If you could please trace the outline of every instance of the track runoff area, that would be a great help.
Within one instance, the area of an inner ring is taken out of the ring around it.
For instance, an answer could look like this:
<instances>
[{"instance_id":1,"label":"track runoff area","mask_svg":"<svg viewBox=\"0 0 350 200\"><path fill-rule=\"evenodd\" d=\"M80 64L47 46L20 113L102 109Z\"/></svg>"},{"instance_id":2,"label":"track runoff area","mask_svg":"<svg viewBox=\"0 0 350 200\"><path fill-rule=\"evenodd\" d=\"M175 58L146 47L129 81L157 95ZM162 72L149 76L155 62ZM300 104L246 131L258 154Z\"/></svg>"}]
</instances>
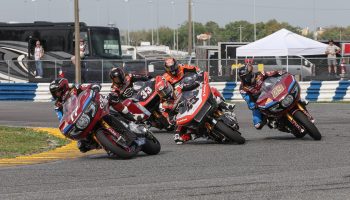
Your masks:
<instances>
[{"instance_id":1,"label":"track runoff area","mask_svg":"<svg viewBox=\"0 0 350 200\"><path fill-rule=\"evenodd\" d=\"M162 145L162 150L159 155L151 156L141 154L130 160L109 159L103 151L93 151L89 154L78 154L71 158L48 159L43 163L31 163L23 165L9 165L0 167L0 199L87 199L91 198L106 199L253 199L347 199L350 195L350 150L349 124L350 108L349 104L323 103L310 103L308 108L316 120L316 124L323 137L321 141L314 141L308 136L297 140L293 135L272 130L265 126L260 132L251 126L251 114L244 103L237 103L235 111L238 117L241 132L248 141L243 145L228 144L224 145L201 139L189 142L183 145L175 145L172 133L162 132L154 133ZM0 115L0 125L42 127L46 125L54 128L57 124L57 120L52 110L53 105L49 103L17 102L1 102L0 109L6 111L7 115ZM66 151L63 155L73 155L72 151ZM72 143L71 150L76 150Z\"/></svg>"}]
</instances>

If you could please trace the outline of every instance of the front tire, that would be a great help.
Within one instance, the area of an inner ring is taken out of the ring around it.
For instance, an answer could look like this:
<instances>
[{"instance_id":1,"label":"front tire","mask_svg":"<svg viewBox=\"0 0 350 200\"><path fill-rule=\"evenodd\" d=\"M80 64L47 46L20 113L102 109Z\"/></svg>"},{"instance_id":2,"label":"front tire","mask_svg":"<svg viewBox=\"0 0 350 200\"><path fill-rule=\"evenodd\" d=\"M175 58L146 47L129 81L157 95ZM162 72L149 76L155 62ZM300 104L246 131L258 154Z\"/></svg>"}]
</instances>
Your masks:
<instances>
[{"instance_id":1,"label":"front tire","mask_svg":"<svg viewBox=\"0 0 350 200\"><path fill-rule=\"evenodd\" d=\"M294 115L295 120L302 126L306 129L307 133L315 140L321 140L322 137L318 129L317 128L308 118L302 111L296 111Z\"/></svg>"},{"instance_id":2,"label":"front tire","mask_svg":"<svg viewBox=\"0 0 350 200\"><path fill-rule=\"evenodd\" d=\"M245 142L245 137L244 139L238 131L235 131L231 129L231 128L221 121L218 121L214 129L215 129L221 133L230 140L238 143L239 144L244 144Z\"/></svg>"},{"instance_id":3,"label":"front tire","mask_svg":"<svg viewBox=\"0 0 350 200\"><path fill-rule=\"evenodd\" d=\"M118 146L112 138L114 137L114 136L105 130L101 129L96 132L96 137L100 143L106 150L111 152L117 156L118 157L124 159L129 159L135 156L138 152L139 151L133 150L129 152Z\"/></svg>"},{"instance_id":4,"label":"front tire","mask_svg":"<svg viewBox=\"0 0 350 200\"><path fill-rule=\"evenodd\" d=\"M154 134L149 133L146 137L146 141L144 145L142 147L142 151L145 153L149 155L155 155L159 153L161 149L161 147L160 143L157 138L152 135Z\"/></svg>"}]
</instances>

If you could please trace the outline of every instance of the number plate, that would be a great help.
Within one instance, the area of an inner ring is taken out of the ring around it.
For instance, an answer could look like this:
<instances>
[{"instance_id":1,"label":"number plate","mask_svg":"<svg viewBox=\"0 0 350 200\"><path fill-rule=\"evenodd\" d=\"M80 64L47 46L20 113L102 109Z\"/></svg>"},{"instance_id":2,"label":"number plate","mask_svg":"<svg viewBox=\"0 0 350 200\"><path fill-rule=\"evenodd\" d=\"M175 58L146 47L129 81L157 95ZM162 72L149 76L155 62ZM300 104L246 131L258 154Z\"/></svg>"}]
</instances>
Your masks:
<instances>
[{"instance_id":1,"label":"number plate","mask_svg":"<svg viewBox=\"0 0 350 200\"><path fill-rule=\"evenodd\" d=\"M284 86L280 84L278 85L273 89L271 93L272 93L273 98L275 98L279 95L284 91Z\"/></svg>"}]
</instances>

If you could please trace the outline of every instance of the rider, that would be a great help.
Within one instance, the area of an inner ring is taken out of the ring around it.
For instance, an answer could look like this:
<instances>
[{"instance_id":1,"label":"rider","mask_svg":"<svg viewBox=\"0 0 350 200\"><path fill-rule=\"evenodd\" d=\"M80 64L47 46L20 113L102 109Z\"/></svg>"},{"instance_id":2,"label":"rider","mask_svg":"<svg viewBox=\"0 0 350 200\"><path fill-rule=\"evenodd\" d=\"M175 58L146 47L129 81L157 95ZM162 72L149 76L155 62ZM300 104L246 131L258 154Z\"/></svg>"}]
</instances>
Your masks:
<instances>
[{"instance_id":1,"label":"rider","mask_svg":"<svg viewBox=\"0 0 350 200\"><path fill-rule=\"evenodd\" d=\"M79 95L83 90L90 89L98 92L101 90L101 86L98 84L88 84L80 85L80 84L69 86L68 80L64 78L58 78L50 83L49 89L52 96L55 101L55 110L59 120L61 120L63 116L63 104L73 95ZM127 118L133 120L138 120L138 118L143 116L132 115L129 111L128 108L123 105L120 101L117 95L109 95L109 102L112 108L122 114ZM86 139L82 140L79 140L77 145L80 151L84 153L88 151L97 147L98 145L93 143L91 139Z\"/></svg>"},{"instance_id":2,"label":"rider","mask_svg":"<svg viewBox=\"0 0 350 200\"><path fill-rule=\"evenodd\" d=\"M55 101L55 111L60 122L63 116L63 104L73 95L78 95L83 91L87 89L91 89L97 92L101 90L101 86L97 84L88 84L80 85L80 84L69 86L68 80L64 78L58 78L50 83L49 89L52 96ZM80 151L84 153L88 151L97 147L97 145L92 143L92 140L87 140L83 139L78 141L77 145Z\"/></svg>"},{"instance_id":3,"label":"rider","mask_svg":"<svg viewBox=\"0 0 350 200\"><path fill-rule=\"evenodd\" d=\"M166 81L170 82L171 85L173 85L180 81L183 77L186 72L198 72L200 71L199 67L186 64L178 64L175 58L170 57L165 59L165 65L164 63L165 72L163 75Z\"/></svg>"},{"instance_id":4,"label":"rider","mask_svg":"<svg viewBox=\"0 0 350 200\"><path fill-rule=\"evenodd\" d=\"M260 111L257 107L256 102L261 92L261 88L265 79L269 77L277 76L281 76L287 72L281 71L256 72L253 72L253 60L251 59L245 59L245 61L246 65L240 68L238 73L239 73L240 78L241 82L240 88L240 92L243 98L246 102L248 105L248 109L252 110L254 127L257 129L261 129L266 123L266 122L265 118L264 120Z\"/></svg>"},{"instance_id":5,"label":"rider","mask_svg":"<svg viewBox=\"0 0 350 200\"><path fill-rule=\"evenodd\" d=\"M177 113L176 108L178 102L177 101L179 98L179 93L180 87L178 87L174 90L173 86L168 82L167 82L165 78L157 75L156 80L156 91L160 98L160 104L159 106L162 113L168 120L170 125L171 124L175 124L175 117ZM187 141L192 139L191 135L192 134L186 130L188 129L182 126L178 126L176 130L176 134L174 136L174 141L178 144L182 144Z\"/></svg>"},{"instance_id":6,"label":"rider","mask_svg":"<svg viewBox=\"0 0 350 200\"><path fill-rule=\"evenodd\" d=\"M137 81L145 81L149 80L152 76L143 76L132 74L126 74L122 68L120 67L115 67L113 68L112 68L109 74L112 81L111 92L111 93L115 93L118 94L121 99L124 100L133 96L133 83Z\"/></svg>"}]
</instances>

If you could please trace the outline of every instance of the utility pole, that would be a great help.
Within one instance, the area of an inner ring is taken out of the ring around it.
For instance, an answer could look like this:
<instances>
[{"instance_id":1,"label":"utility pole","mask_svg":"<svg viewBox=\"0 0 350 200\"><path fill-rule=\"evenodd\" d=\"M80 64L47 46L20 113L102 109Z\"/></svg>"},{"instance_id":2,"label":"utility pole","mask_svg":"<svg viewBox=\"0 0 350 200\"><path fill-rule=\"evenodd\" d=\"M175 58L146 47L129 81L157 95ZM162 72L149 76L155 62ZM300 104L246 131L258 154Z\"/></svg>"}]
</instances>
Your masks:
<instances>
[{"instance_id":1,"label":"utility pole","mask_svg":"<svg viewBox=\"0 0 350 200\"><path fill-rule=\"evenodd\" d=\"M192 11L191 13L192 9L192 0L189 0L188 3L188 55L191 55L192 51Z\"/></svg>"},{"instance_id":2,"label":"utility pole","mask_svg":"<svg viewBox=\"0 0 350 200\"><path fill-rule=\"evenodd\" d=\"M254 40L255 42L257 38L256 37L256 0L254 0L253 5L253 13L254 17L253 15L254 21Z\"/></svg>"},{"instance_id":3,"label":"utility pole","mask_svg":"<svg viewBox=\"0 0 350 200\"><path fill-rule=\"evenodd\" d=\"M79 44L80 38L80 33L79 14L79 0L74 0L74 6L75 24L75 82L79 84L80 82L81 84L81 71L80 54L80 48Z\"/></svg>"},{"instance_id":4,"label":"utility pole","mask_svg":"<svg viewBox=\"0 0 350 200\"><path fill-rule=\"evenodd\" d=\"M240 25L238 28L239 28L240 38L240 42L242 42L242 29L245 28Z\"/></svg>"}]
</instances>

